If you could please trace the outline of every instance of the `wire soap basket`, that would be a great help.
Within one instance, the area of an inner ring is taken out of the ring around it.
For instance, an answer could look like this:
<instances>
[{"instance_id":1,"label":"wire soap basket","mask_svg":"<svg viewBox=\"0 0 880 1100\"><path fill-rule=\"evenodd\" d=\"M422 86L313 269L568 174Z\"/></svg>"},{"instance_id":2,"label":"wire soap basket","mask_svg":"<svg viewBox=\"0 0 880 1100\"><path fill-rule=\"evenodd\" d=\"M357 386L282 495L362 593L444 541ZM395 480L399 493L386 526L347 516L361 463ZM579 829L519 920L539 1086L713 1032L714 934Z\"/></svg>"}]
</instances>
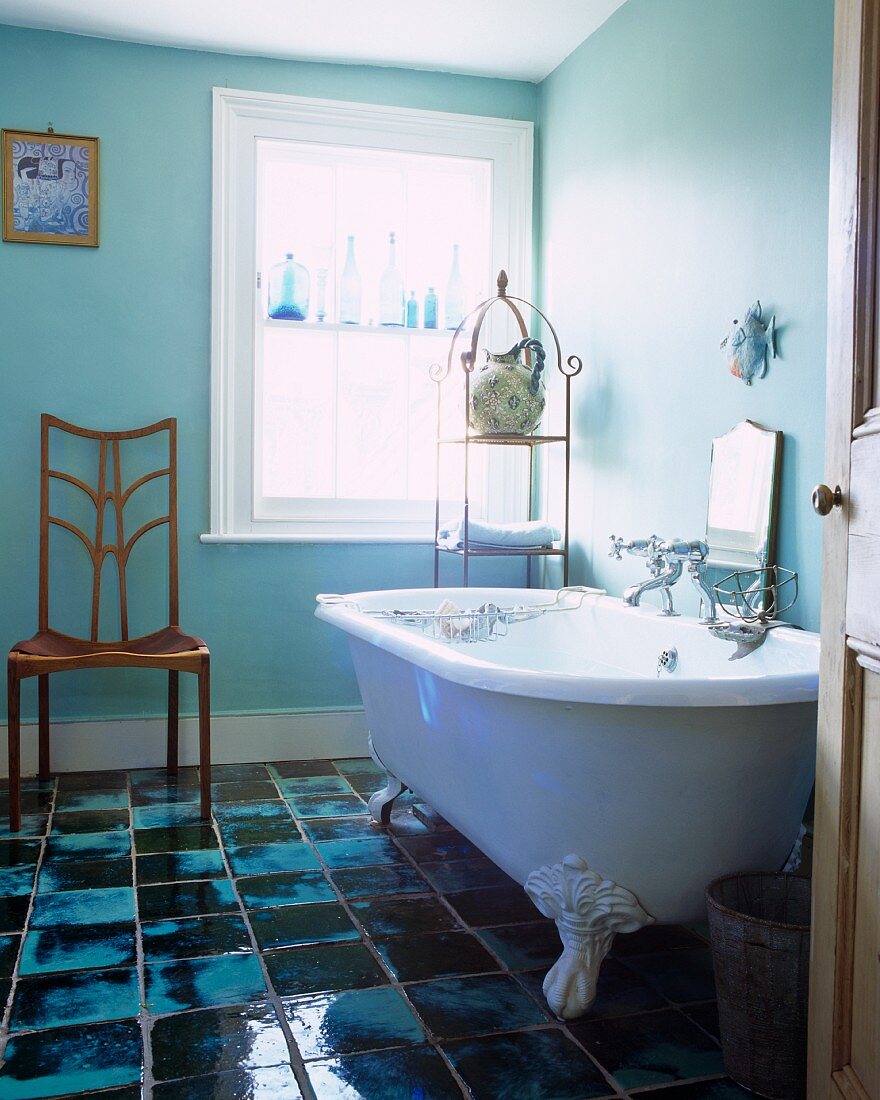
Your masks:
<instances>
[{"instance_id":1,"label":"wire soap basket","mask_svg":"<svg viewBox=\"0 0 880 1100\"><path fill-rule=\"evenodd\" d=\"M447 598L435 610L367 609L348 597L336 594L323 594L316 596L320 604L343 607L374 618L406 626L419 627L426 636L436 640L454 644L494 641L507 635L510 625L538 618L548 613L577 610L588 595L603 595L605 590L580 586L567 586L558 590L552 602L540 605L519 605L503 608L491 602L472 609L460 609Z\"/></svg>"},{"instance_id":2,"label":"wire soap basket","mask_svg":"<svg viewBox=\"0 0 880 1100\"><path fill-rule=\"evenodd\" d=\"M758 624L766 626L790 609L798 599L798 573L777 565L745 570L736 570L715 583L713 587L717 599L724 611L748 624Z\"/></svg>"}]
</instances>

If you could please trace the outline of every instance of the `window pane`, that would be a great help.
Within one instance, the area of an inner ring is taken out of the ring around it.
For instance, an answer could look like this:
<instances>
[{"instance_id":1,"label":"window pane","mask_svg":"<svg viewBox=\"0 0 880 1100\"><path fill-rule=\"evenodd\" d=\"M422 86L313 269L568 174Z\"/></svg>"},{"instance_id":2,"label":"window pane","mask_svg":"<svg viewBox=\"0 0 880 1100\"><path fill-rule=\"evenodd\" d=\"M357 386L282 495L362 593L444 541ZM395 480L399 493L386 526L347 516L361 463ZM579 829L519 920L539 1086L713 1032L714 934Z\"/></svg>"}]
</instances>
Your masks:
<instances>
[{"instance_id":1,"label":"window pane","mask_svg":"<svg viewBox=\"0 0 880 1100\"><path fill-rule=\"evenodd\" d=\"M446 363L451 333L445 327L446 289L457 244L466 311L490 293L492 165L477 159L260 139L258 143L258 270L262 271L261 336L257 341L258 371L255 480L256 497L288 499L432 501L436 490L437 387L428 374L431 363ZM267 319L269 272L289 252L307 269L310 282L309 305L306 321ZM388 261L390 232L396 237L396 264L404 280L406 297L414 291L418 307L418 330L379 328L379 286ZM348 238L352 237L361 287L361 326L338 325L337 303ZM463 376L457 360L442 395L442 435L460 437L465 429ZM461 498L463 481L458 449L445 453L443 495ZM477 501L482 489L484 455L475 447L471 454L471 500ZM424 305L429 286L438 296L437 334L424 330Z\"/></svg>"},{"instance_id":2,"label":"window pane","mask_svg":"<svg viewBox=\"0 0 880 1100\"><path fill-rule=\"evenodd\" d=\"M328 317L335 317L334 281L332 263L335 222L334 189L335 169L329 164L310 162L306 153L294 154L297 147L293 143L263 142L261 146L262 170L259 191L261 238L257 253L259 270L265 273L263 281L264 313L271 269L289 253L308 270L310 279L310 317L315 319L319 306L319 272L324 270L324 307Z\"/></svg>"},{"instance_id":3,"label":"window pane","mask_svg":"<svg viewBox=\"0 0 880 1100\"><path fill-rule=\"evenodd\" d=\"M341 167L338 174L338 209L336 231L337 277L341 278L346 252L348 235L355 237L355 256L362 287L362 324L379 324L379 281L389 259L389 234L394 231L396 238L396 265L402 273L406 273L405 176L403 169L392 167L388 163L392 158L386 154L384 168L357 165Z\"/></svg>"},{"instance_id":4,"label":"window pane","mask_svg":"<svg viewBox=\"0 0 880 1100\"><path fill-rule=\"evenodd\" d=\"M334 334L305 329L272 327L264 330L263 363L260 380L262 422L256 433L261 460L257 465L262 472L259 494L268 497L331 497L335 495L334 477L336 380Z\"/></svg>"},{"instance_id":5,"label":"window pane","mask_svg":"<svg viewBox=\"0 0 880 1100\"><path fill-rule=\"evenodd\" d=\"M337 443L337 496L352 499L404 499L406 495L406 459L408 388L406 348L403 342L369 334L340 334L339 349L338 432Z\"/></svg>"}]
</instances>

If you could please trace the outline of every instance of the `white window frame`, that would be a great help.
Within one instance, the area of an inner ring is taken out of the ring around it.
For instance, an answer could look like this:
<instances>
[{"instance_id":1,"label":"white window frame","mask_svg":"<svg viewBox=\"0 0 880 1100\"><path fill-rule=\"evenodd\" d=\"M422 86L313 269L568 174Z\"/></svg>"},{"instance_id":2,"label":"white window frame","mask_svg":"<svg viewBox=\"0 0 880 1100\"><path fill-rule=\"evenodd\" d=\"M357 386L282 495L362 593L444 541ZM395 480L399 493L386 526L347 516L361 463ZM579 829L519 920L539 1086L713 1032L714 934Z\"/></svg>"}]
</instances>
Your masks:
<instances>
[{"instance_id":1,"label":"white window frame","mask_svg":"<svg viewBox=\"0 0 880 1100\"><path fill-rule=\"evenodd\" d=\"M378 519L324 522L319 519L256 519L253 513L255 292L256 248L256 139L265 137L480 158L493 161L493 208L492 251L493 269L516 273L515 284L527 292L531 289L533 126L532 122L227 89L213 88L213 198L211 414L211 527L202 542L432 542L433 526ZM515 500L514 486L502 483L498 492ZM504 178L510 182L506 188L495 185Z\"/></svg>"}]
</instances>

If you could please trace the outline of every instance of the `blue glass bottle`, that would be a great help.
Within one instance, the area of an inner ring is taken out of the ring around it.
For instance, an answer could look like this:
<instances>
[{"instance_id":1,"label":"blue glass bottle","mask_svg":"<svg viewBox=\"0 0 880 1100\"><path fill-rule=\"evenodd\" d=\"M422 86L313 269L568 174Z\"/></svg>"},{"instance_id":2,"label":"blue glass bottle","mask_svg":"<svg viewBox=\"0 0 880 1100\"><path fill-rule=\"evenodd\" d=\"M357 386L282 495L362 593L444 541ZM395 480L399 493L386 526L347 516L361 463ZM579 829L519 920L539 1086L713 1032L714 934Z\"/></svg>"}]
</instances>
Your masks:
<instances>
[{"instance_id":1,"label":"blue glass bottle","mask_svg":"<svg viewBox=\"0 0 880 1100\"><path fill-rule=\"evenodd\" d=\"M301 321L307 319L309 307L310 277L306 267L294 261L293 253L287 253L284 261L274 264L270 271L268 297L268 313L270 318Z\"/></svg>"},{"instance_id":2,"label":"blue glass bottle","mask_svg":"<svg viewBox=\"0 0 880 1100\"><path fill-rule=\"evenodd\" d=\"M411 291L410 297L407 302L406 311L406 328L419 328L419 305L415 297L415 292Z\"/></svg>"},{"instance_id":3,"label":"blue glass bottle","mask_svg":"<svg viewBox=\"0 0 880 1100\"><path fill-rule=\"evenodd\" d=\"M424 329L436 329L438 326L438 299L433 287L429 287L424 303Z\"/></svg>"}]
</instances>

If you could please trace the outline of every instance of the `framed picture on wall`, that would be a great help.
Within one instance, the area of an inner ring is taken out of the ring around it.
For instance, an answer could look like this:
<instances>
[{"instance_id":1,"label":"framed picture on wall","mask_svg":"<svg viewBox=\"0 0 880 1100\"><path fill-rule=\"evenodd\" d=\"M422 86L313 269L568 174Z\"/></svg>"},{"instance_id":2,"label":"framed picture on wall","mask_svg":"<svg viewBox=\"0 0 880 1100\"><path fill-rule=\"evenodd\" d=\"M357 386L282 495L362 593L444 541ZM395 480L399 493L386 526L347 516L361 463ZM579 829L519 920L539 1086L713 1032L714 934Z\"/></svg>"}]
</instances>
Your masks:
<instances>
[{"instance_id":1,"label":"framed picture on wall","mask_svg":"<svg viewBox=\"0 0 880 1100\"><path fill-rule=\"evenodd\" d=\"M99 138L3 129L2 134L2 240L33 243L98 246Z\"/></svg>"}]
</instances>

